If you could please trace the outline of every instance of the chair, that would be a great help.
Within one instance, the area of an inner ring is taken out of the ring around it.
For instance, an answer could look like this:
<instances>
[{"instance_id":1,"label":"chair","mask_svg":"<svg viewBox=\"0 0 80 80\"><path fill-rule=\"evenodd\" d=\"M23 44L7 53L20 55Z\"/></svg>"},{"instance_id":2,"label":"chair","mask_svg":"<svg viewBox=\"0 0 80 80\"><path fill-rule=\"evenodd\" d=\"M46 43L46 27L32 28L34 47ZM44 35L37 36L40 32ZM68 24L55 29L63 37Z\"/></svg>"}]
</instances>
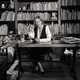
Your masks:
<instances>
[{"instance_id":1,"label":"chair","mask_svg":"<svg viewBox=\"0 0 80 80\"><path fill-rule=\"evenodd\" d=\"M14 61L14 56L13 58L11 54L8 54L9 51L10 53L10 51L7 46L2 46L0 50L0 80L7 80L7 75L8 77L7 71L11 66L12 65ZM12 50L12 49L11 48L11 50ZM12 58L12 59L11 60L11 58Z\"/></svg>"}]
</instances>

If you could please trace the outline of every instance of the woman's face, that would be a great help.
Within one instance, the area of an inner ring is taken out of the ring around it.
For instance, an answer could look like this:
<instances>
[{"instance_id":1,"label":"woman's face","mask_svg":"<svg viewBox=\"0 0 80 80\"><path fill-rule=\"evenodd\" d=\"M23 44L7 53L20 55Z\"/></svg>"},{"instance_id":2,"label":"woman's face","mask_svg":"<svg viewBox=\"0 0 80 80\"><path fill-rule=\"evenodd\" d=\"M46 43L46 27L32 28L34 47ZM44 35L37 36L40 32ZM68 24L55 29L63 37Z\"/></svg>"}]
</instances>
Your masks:
<instances>
[{"instance_id":1,"label":"woman's face","mask_svg":"<svg viewBox=\"0 0 80 80\"><path fill-rule=\"evenodd\" d=\"M35 21L36 25L39 27L43 26L42 25L42 23L40 19L36 18Z\"/></svg>"}]
</instances>

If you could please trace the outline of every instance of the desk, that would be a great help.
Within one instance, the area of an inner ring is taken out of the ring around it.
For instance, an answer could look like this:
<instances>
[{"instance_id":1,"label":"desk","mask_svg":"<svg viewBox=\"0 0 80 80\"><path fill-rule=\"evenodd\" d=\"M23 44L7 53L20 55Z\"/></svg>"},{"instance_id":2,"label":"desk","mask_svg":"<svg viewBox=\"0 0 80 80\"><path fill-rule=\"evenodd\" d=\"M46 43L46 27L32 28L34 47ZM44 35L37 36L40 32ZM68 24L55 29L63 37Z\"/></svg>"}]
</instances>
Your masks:
<instances>
[{"instance_id":1,"label":"desk","mask_svg":"<svg viewBox=\"0 0 80 80\"><path fill-rule=\"evenodd\" d=\"M21 66L20 58L20 54L19 53L20 53L19 48L22 47L54 47L52 48L57 47L63 47L61 48L69 47L73 48L73 64L71 65L73 65L72 69L73 75L74 80L77 80L76 73L76 51L79 46L80 48L79 44L75 44L63 43L58 40L54 40L54 41L46 43L34 43L22 42L18 42L17 47L19 57L19 65ZM20 69L19 68L19 70L20 70Z\"/></svg>"}]
</instances>

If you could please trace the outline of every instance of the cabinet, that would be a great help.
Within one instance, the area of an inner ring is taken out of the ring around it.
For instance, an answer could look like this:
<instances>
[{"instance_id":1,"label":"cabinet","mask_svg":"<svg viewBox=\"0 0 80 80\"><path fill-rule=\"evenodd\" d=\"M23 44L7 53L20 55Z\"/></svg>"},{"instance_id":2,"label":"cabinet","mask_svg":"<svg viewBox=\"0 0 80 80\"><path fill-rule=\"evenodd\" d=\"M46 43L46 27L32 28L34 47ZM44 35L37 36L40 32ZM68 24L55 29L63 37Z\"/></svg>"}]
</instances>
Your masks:
<instances>
[{"instance_id":1,"label":"cabinet","mask_svg":"<svg viewBox=\"0 0 80 80\"><path fill-rule=\"evenodd\" d=\"M14 35L15 33L15 3L14 5L15 0L0 0L0 35L8 35L10 32L11 30Z\"/></svg>"},{"instance_id":2,"label":"cabinet","mask_svg":"<svg viewBox=\"0 0 80 80\"><path fill-rule=\"evenodd\" d=\"M75 35L79 35L80 33L80 7L79 9L80 5L80 0L61 0L60 5L61 3L61 21L60 34L66 34Z\"/></svg>"},{"instance_id":3,"label":"cabinet","mask_svg":"<svg viewBox=\"0 0 80 80\"><path fill-rule=\"evenodd\" d=\"M60 4L60 0L46 0L48 1L44 0L40 0L42 1L38 0L39 1L34 0L33 1L29 0L30 1L24 0L17 0L18 7L17 10L17 24L18 34L25 34L25 35L34 28L33 21L35 16L39 16L37 15L41 16L41 17L44 21L46 25L47 23L50 27L50 29L52 33L53 35L54 33L57 34L59 33L60 17L60 6L59 8Z\"/></svg>"}]
</instances>

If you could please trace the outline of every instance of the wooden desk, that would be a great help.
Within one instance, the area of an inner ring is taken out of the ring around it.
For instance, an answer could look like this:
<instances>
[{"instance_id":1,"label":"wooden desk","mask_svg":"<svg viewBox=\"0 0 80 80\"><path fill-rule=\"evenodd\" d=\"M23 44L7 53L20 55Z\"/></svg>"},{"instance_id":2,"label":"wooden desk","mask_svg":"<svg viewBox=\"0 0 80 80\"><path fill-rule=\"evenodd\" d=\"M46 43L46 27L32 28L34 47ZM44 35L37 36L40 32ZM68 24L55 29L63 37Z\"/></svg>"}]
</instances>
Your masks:
<instances>
[{"instance_id":1,"label":"wooden desk","mask_svg":"<svg viewBox=\"0 0 80 80\"><path fill-rule=\"evenodd\" d=\"M62 43L62 42L60 42L59 40L55 40L51 42L48 42L48 43L28 43L28 42L18 42L17 46L18 54L19 54L19 64L21 66L21 61L20 61L20 51L19 50L20 47L53 47L54 48L54 47L62 47L62 48L70 47L73 48L73 67L72 66L73 78L74 78L74 80L77 80L77 77L76 77L76 50L77 50L77 48L79 48L80 46L79 44L69 44L69 43ZM20 70L20 69L19 70ZM20 72L20 71L19 72Z\"/></svg>"},{"instance_id":2,"label":"wooden desk","mask_svg":"<svg viewBox=\"0 0 80 80\"><path fill-rule=\"evenodd\" d=\"M42 43L34 43L22 42L18 42L18 47L78 47L80 45L76 44L73 44L63 43L58 40L57 41L55 40L56 41Z\"/></svg>"}]
</instances>

